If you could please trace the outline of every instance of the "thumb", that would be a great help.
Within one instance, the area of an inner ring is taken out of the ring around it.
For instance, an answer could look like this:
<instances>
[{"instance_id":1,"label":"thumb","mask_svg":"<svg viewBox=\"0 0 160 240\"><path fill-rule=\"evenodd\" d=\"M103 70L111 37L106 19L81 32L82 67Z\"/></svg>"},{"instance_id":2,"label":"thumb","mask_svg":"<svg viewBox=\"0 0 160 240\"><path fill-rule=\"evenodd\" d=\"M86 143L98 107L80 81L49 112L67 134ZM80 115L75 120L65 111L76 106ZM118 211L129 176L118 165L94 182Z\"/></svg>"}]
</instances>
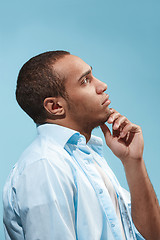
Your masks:
<instances>
[{"instance_id":1,"label":"thumb","mask_svg":"<svg viewBox=\"0 0 160 240\"><path fill-rule=\"evenodd\" d=\"M105 138L107 146L111 145L110 144L111 139L112 141L112 136L110 131L106 124L104 124L100 125L100 126Z\"/></svg>"}]
</instances>

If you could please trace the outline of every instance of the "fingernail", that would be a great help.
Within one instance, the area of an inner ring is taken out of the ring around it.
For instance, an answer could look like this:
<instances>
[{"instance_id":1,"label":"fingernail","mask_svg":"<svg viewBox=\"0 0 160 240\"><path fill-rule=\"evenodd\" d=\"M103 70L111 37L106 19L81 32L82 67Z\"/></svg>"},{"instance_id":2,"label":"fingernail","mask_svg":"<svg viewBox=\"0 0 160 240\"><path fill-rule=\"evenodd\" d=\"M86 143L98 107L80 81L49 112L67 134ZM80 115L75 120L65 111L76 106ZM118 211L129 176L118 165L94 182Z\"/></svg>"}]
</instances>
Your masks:
<instances>
[{"instance_id":1,"label":"fingernail","mask_svg":"<svg viewBox=\"0 0 160 240\"><path fill-rule=\"evenodd\" d=\"M114 125L115 130L116 129L120 126L116 123Z\"/></svg>"},{"instance_id":2,"label":"fingernail","mask_svg":"<svg viewBox=\"0 0 160 240\"><path fill-rule=\"evenodd\" d=\"M123 138L124 137L124 133L123 130L120 134L120 137Z\"/></svg>"}]
</instances>

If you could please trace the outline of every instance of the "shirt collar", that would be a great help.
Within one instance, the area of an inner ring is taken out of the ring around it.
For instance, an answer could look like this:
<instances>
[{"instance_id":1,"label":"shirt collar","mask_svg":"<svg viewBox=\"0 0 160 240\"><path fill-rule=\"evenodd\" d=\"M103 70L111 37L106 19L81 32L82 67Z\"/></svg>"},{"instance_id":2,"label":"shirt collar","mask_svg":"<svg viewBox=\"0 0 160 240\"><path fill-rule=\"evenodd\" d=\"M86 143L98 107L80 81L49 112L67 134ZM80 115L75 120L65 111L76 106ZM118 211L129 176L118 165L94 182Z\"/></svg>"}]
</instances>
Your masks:
<instances>
[{"instance_id":1,"label":"shirt collar","mask_svg":"<svg viewBox=\"0 0 160 240\"><path fill-rule=\"evenodd\" d=\"M47 124L44 124L37 126L37 130L38 134L46 137L46 136L54 140L59 144L64 147L67 142L70 138L72 136L76 133L78 134L78 132L72 129L68 128L55 124L45 123Z\"/></svg>"},{"instance_id":2,"label":"shirt collar","mask_svg":"<svg viewBox=\"0 0 160 240\"><path fill-rule=\"evenodd\" d=\"M44 123L46 124L38 125L37 128L38 134L42 136L48 137L51 139L52 139L63 147L64 147L66 143L70 140L73 143L79 141L81 138L82 144L84 144L85 146L86 142L85 137L78 132L72 129L68 128L56 124ZM92 135L90 139L87 144L89 146L95 150L99 152L103 151L102 150L103 142L101 138L96 136Z\"/></svg>"}]
</instances>

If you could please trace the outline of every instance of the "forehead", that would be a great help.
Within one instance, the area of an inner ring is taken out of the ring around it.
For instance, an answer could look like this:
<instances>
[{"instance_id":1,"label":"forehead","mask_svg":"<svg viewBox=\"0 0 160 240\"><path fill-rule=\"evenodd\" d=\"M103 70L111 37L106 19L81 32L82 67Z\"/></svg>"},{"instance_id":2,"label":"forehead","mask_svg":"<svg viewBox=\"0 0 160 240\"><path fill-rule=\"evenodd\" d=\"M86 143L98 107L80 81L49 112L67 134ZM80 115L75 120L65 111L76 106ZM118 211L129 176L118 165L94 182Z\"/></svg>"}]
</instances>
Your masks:
<instances>
[{"instance_id":1,"label":"forehead","mask_svg":"<svg viewBox=\"0 0 160 240\"><path fill-rule=\"evenodd\" d=\"M79 79L80 76L85 72L90 69L90 66L86 63L80 58L76 56L72 55L67 55L57 61L54 65L54 68L56 72L61 76L59 77L65 77L66 81L68 79Z\"/></svg>"}]
</instances>

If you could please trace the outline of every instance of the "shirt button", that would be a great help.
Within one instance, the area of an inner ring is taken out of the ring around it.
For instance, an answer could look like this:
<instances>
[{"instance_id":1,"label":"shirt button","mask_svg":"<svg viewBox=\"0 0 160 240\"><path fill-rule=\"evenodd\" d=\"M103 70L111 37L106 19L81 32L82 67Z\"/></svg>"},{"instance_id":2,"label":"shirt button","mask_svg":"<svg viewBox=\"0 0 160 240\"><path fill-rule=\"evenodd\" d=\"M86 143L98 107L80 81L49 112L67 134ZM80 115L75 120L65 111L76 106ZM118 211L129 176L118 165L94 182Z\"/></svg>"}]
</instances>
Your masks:
<instances>
[{"instance_id":1,"label":"shirt button","mask_svg":"<svg viewBox=\"0 0 160 240\"><path fill-rule=\"evenodd\" d=\"M89 162L88 160L87 160L85 160L85 164L87 164L88 166Z\"/></svg>"},{"instance_id":2,"label":"shirt button","mask_svg":"<svg viewBox=\"0 0 160 240\"><path fill-rule=\"evenodd\" d=\"M112 227L115 227L115 224L111 224Z\"/></svg>"},{"instance_id":3,"label":"shirt button","mask_svg":"<svg viewBox=\"0 0 160 240\"><path fill-rule=\"evenodd\" d=\"M99 189L99 194L102 194L103 193L103 189Z\"/></svg>"}]
</instances>

